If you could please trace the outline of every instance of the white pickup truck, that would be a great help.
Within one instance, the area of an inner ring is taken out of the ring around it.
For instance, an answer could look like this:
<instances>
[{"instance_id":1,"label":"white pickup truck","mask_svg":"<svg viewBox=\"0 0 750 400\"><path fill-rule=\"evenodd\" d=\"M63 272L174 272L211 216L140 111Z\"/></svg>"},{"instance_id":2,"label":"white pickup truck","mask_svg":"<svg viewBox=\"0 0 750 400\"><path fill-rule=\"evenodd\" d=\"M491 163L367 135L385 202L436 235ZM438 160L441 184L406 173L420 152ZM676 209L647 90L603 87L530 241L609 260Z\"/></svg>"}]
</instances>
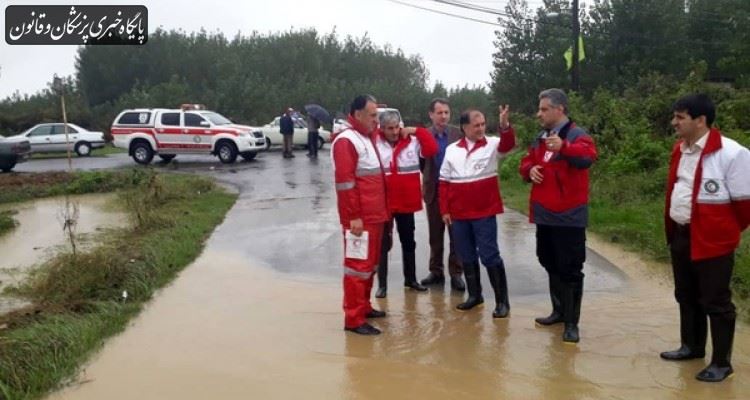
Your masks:
<instances>
[{"instance_id":1,"label":"white pickup truck","mask_svg":"<svg viewBox=\"0 0 750 400\"><path fill-rule=\"evenodd\" d=\"M131 109L121 112L114 120L111 130L115 147L126 149L138 164L150 164L155 154L168 163L178 154L210 154L218 156L221 163L234 163L238 155L247 160L254 159L258 152L265 150L266 139L259 128L235 124L220 114L191 105L183 105L181 109Z\"/></svg>"}]
</instances>

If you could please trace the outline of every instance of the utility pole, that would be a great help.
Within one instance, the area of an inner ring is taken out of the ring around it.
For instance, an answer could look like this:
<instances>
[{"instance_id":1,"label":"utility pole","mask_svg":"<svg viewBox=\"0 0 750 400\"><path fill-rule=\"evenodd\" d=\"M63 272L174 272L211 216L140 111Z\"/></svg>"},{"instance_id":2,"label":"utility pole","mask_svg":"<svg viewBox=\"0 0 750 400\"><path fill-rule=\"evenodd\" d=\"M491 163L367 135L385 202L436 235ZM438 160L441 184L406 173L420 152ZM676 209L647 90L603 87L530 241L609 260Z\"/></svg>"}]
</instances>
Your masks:
<instances>
[{"instance_id":1,"label":"utility pole","mask_svg":"<svg viewBox=\"0 0 750 400\"><path fill-rule=\"evenodd\" d=\"M579 11L579 0L572 0L572 34L573 36L571 74L571 90L578 92L580 87L579 55L579 38L580 34Z\"/></svg>"},{"instance_id":2,"label":"utility pole","mask_svg":"<svg viewBox=\"0 0 750 400\"><path fill-rule=\"evenodd\" d=\"M73 172L72 165L71 148L69 138L69 133L67 121L67 117L64 96L65 96L64 87L64 81L59 77L55 73L53 80L53 88L60 94L61 102L61 108L64 126L64 130L66 145L69 172Z\"/></svg>"}]
</instances>

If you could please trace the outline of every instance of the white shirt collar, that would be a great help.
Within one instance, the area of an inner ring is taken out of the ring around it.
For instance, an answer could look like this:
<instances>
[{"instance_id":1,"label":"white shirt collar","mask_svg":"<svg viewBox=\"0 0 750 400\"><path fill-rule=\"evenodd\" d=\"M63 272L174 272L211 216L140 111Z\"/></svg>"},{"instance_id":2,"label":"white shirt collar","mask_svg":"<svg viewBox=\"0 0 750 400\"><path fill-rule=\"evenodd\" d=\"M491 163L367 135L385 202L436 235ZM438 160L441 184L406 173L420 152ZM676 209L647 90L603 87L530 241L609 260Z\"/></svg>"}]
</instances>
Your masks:
<instances>
[{"instance_id":1,"label":"white shirt collar","mask_svg":"<svg viewBox=\"0 0 750 400\"><path fill-rule=\"evenodd\" d=\"M710 131L705 132L699 140L695 142L692 146L688 147L685 141L683 141L680 147L681 153L693 153L697 151L702 151L705 147Z\"/></svg>"}]
</instances>

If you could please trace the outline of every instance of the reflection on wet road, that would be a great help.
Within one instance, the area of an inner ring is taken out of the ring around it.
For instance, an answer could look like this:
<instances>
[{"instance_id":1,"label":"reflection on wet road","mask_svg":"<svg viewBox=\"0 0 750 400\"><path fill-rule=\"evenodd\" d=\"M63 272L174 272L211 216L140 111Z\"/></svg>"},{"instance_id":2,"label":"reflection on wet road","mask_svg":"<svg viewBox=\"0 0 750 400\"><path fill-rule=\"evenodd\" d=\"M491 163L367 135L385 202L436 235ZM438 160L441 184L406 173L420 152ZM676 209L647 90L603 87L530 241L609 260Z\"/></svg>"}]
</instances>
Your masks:
<instances>
[{"instance_id":1,"label":"reflection on wet road","mask_svg":"<svg viewBox=\"0 0 750 400\"><path fill-rule=\"evenodd\" d=\"M490 303L479 310L463 313L453 310L462 298L446 289L420 293L402 290L398 245L392 253L388 298L374 303L389 312L389 317L373 322L385 332L379 337L361 337L343 333L341 305L341 239L337 219L330 164L323 154L317 164L302 157L284 161L278 153L268 153L253 162L221 167L198 158L181 160L177 170L208 174L241 190L238 202L207 244L206 251L148 306L125 333L111 340L80 376L80 383L51 397L70 399L338 398L359 399L399 398L606 399L737 399L750 397L750 333L743 324L738 329L734 358L736 376L721 385L702 384L692 379L705 362L669 363L660 360L657 352L674 347L678 340L677 313L666 273L644 274L632 265L621 271L591 250L585 269L587 275L581 322L582 341L578 346L562 345L560 327L536 328L532 318L549 312L546 276L534 260L533 229L520 214L510 212L499 217L501 248L509 274L511 317L506 320L492 320ZM426 275L426 217L417 215L418 276Z\"/></svg>"}]
</instances>

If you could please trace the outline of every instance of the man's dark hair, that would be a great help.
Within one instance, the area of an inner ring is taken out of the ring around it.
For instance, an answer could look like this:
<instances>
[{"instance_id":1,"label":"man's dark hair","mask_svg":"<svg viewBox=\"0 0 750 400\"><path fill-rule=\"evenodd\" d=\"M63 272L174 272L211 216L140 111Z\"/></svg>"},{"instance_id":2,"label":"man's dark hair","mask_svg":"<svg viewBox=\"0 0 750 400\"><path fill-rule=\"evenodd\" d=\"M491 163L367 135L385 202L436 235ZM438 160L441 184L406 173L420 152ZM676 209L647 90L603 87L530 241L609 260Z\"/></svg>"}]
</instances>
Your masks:
<instances>
[{"instance_id":1,"label":"man's dark hair","mask_svg":"<svg viewBox=\"0 0 750 400\"><path fill-rule=\"evenodd\" d=\"M703 116L706 116L706 125L710 127L714 122L716 113L714 104L706 94L693 94L682 97L675 102L672 108L673 112L686 112L693 119Z\"/></svg>"},{"instance_id":2,"label":"man's dark hair","mask_svg":"<svg viewBox=\"0 0 750 400\"><path fill-rule=\"evenodd\" d=\"M354 98L355 99L351 102L349 115L353 116L355 112L359 110L363 110L368 102L372 102L377 104L377 100L373 96L368 94L363 94L365 95L360 95Z\"/></svg>"},{"instance_id":3,"label":"man's dark hair","mask_svg":"<svg viewBox=\"0 0 750 400\"><path fill-rule=\"evenodd\" d=\"M459 122L459 126L462 133L466 133L463 130L463 125L468 124L471 122L471 117L472 113L477 112L481 114L483 114L478 109L472 108L471 108L464 110L460 115Z\"/></svg>"},{"instance_id":4,"label":"man's dark hair","mask_svg":"<svg viewBox=\"0 0 750 400\"><path fill-rule=\"evenodd\" d=\"M435 105L439 103L450 107L450 105L449 101L445 98L435 98L430 102L429 107L429 112L434 112L435 110Z\"/></svg>"}]
</instances>

